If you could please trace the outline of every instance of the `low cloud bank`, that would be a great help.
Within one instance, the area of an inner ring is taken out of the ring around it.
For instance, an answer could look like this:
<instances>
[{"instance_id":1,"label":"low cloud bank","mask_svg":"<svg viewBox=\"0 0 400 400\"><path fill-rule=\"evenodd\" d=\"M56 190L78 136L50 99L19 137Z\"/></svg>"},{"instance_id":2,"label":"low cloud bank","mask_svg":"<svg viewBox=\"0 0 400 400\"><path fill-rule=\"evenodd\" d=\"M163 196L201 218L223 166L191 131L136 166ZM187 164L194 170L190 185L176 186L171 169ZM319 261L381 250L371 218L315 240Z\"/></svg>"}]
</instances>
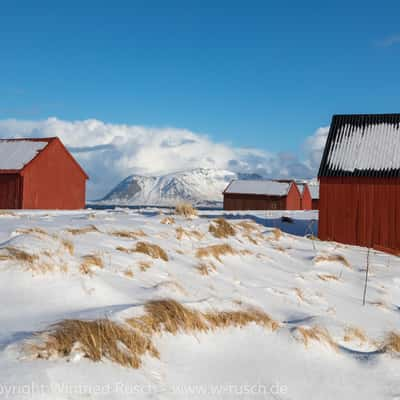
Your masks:
<instances>
[{"instance_id":1,"label":"low cloud bank","mask_svg":"<svg viewBox=\"0 0 400 400\"><path fill-rule=\"evenodd\" d=\"M320 128L304 142L302 159L290 153L272 153L261 149L235 147L230 145L213 141L206 135L192 132L186 129L166 128L158 128L130 125L108 124L98 120L67 121L56 118L50 118L43 120L33 121L10 119L0 120L0 138L59 136L88 173L91 179L88 183L88 199L102 198L110 189L130 174L155 175L163 174L200 167L209 168L227 169L237 172L255 172L267 177L289 177L310 178L316 175L328 131L327 127Z\"/></svg>"}]
</instances>

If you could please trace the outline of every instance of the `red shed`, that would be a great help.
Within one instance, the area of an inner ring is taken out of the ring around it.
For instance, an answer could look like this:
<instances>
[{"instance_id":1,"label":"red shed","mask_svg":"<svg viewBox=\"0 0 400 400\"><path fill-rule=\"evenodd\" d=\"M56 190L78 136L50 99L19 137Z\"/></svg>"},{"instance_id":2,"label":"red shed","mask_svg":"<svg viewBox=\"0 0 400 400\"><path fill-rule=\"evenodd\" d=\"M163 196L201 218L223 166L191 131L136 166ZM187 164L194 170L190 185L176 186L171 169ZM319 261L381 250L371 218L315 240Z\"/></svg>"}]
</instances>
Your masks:
<instances>
[{"instance_id":1,"label":"red shed","mask_svg":"<svg viewBox=\"0 0 400 400\"><path fill-rule=\"evenodd\" d=\"M88 177L84 171L58 138L22 139L0 139L0 209L79 209L85 207L85 188Z\"/></svg>"},{"instance_id":2,"label":"red shed","mask_svg":"<svg viewBox=\"0 0 400 400\"><path fill-rule=\"evenodd\" d=\"M396 252L400 252L400 114L382 114L378 115L337 115L333 117L319 172L320 187L319 212L319 237L324 240L330 240Z\"/></svg>"},{"instance_id":3,"label":"red shed","mask_svg":"<svg viewBox=\"0 0 400 400\"><path fill-rule=\"evenodd\" d=\"M296 183L299 189L301 196L301 209L304 210L311 210L312 208L312 199L308 184L306 183Z\"/></svg>"},{"instance_id":4,"label":"red shed","mask_svg":"<svg viewBox=\"0 0 400 400\"><path fill-rule=\"evenodd\" d=\"M293 181L285 182L281 182L270 180L233 180L227 187L223 193L224 199L224 210L296 210L300 209L301 198L299 190Z\"/></svg>"},{"instance_id":5,"label":"red shed","mask_svg":"<svg viewBox=\"0 0 400 400\"><path fill-rule=\"evenodd\" d=\"M309 185L309 189L312 201L312 210L318 210L319 208L319 184L312 184L314 185Z\"/></svg>"}]
</instances>

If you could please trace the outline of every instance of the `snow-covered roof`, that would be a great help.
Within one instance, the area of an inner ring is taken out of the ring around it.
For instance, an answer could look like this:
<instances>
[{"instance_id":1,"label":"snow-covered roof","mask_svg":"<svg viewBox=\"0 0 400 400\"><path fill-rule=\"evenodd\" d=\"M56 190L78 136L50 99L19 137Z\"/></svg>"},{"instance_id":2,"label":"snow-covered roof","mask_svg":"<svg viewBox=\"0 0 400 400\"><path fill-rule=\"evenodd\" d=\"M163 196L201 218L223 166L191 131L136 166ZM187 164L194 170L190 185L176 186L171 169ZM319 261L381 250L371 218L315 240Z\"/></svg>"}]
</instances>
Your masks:
<instances>
[{"instance_id":1,"label":"snow-covered roof","mask_svg":"<svg viewBox=\"0 0 400 400\"><path fill-rule=\"evenodd\" d=\"M319 199L319 185L309 185L308 187L310 192L311 197L314 201L315 200Z\"/></svg>"},{"instance_id":2,"label":"snow-covered roof","mask_svg":"<svg viewBox=\"0 0 400 400\"><path fill-rule=\"evenodd\" d=\"M290 182L280 182L269 180L233 180L226 189L224 193L247 194L269 195L274 196L286 196L290 188L291 184Z\"/></svg>"},{"instance_id":3,"label":"snow-covered roof","mask_svg":"<svg viewBox=\"0 0 400 400\"><path fill-rule=\"evenodd\" d=\"M303 195L306 185L305 183L300 183L296 182L296 184L299 190L301 195Z\"/></svg>"},{"instance_id":4,"label":"snow-covered roof","mask_svg":"<svg viewBox=\"0 0 400 400\"><path fill-rule=\"evenodd\" d=\"M339 115L333 117L332 122L320 168L319 176L400 176L400 114L383 114L381 115Z\"/></svg>"},{"instance_id":5,"label":"snow-covered roof","mask_svg":"<svg viewBox=\"0 0 400 400\"><path fill-rule=\"evenodd\" d=\"M0 140L0 170L20 170L28 163L34 158L35 158L39 151L43 150L48 144L48 141L17 140Z\"/></svg>"}]
</instances>

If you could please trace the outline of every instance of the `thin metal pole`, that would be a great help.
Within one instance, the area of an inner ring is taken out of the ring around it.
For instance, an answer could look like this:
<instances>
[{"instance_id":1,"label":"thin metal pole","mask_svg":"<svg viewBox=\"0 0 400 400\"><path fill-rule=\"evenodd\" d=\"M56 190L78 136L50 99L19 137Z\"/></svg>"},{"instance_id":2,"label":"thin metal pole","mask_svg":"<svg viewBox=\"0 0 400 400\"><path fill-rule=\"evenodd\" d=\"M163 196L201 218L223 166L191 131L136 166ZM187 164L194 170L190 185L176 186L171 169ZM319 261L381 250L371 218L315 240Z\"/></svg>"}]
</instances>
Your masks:
<instances>
[{"instance_id":1,"label":"thin metal pole","mask_svg":"<svg viewBox=\"0 0 400 400\"><path fill-rule=\"evenodd\" d=\"M368 282L369 266L370 248L368 248L367 257L367 262L366 271L365 282L363 296L363 306L365 306L366 297L367 285Z\"/></svg>"}]
</instances>

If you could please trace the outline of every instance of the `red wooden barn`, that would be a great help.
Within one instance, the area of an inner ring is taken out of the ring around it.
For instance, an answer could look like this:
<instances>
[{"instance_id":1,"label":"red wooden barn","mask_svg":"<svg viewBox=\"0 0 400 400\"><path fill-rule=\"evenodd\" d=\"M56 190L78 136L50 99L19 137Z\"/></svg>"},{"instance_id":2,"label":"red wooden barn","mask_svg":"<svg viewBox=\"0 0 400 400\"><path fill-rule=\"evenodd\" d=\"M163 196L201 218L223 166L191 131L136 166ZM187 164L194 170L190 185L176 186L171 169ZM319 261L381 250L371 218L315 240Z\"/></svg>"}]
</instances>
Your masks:
<instances>
[{"instance_id":1,"label":"red wooden barn","mask_svg":"<svg viewBox=\"0 0 400 400\"><path fill-rule=\"evenodd\" d=\"M318 210L319 208L319 185L309 185L309 189L312 201L312 210Z\"/></svg>"},{"instance_id":2,"label":"red wooden barn","mask_svg":"<svg viewBox=\"0 0 400 400\"><path fill-rule=\"evenodd\" d=\"M0 140L0 209L79 209L85 207L85 188L88 177L84 171L58 138L22 139L6 139Z\"/></svg>"},{"instance_id":3,"label":"red wooden barn","mask_svg":"<svg viewBox=\"0 0 400 400\"><path fill-rule=\"evenodd\" d=\"M233 180L227 187L223 193L224 199L224 210L296 210L300 209L301 201L301 196L298 188L294 181L286 182L281 182L270 180Z\"/></svg>"},{"instance_id":4,"label":"red wooden barn","mask_svg":"<svg viewBox=\"0 0 400 400\"><path fill-rule=\"evenodd\" d=\"M333 117L319 172L320 187L319 196L319 237L324 240L331 240L351 244L398 252L400 248L400 114L383 114L381 115L337 115Z\"/></svg>"},{"instance_id":5,"label":"red wooden barn","mask_svg":"<svg viewBox=\"0 0 400 400\"><path fill-rule=\"evenodd\" d=\"M305 183L299 182L301 183L296 183L299 189L301 196L301 205L300 209L303 210L311 210L312 208L312 199L309 187L307 183Z\"/></svg>"}]
</instances>

